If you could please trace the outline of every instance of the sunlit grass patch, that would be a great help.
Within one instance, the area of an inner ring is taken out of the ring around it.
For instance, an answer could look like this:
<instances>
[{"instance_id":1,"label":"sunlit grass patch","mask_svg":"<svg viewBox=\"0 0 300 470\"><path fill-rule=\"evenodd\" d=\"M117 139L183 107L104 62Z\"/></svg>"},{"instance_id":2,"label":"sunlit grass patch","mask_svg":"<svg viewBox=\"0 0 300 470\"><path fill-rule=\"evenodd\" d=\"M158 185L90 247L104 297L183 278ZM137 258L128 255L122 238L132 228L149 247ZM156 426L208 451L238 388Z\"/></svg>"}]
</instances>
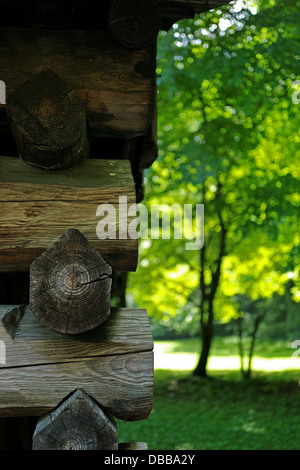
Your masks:
<instances>
[{"instance_id":1,"label":"sunlit grass patch","mask_svg":"<svg viewBox=\"0 0 300 470\"><path fill-rule=\"evenodd\" d=\"M196 338L191 339L164 341L155 341L154 354L154 365L155 369L164 369L190 371L195 368L199 356L200 346L200 339ZM265 371L298 370L300 367L300 357L293 357L293 350L290 343L286 342L258 342L253 360L252 369L255 371ZM208 370L240 370L240 358L238 354L237 337L228 337L226 338L216 338L213 343L210 357L208 361Z\"/></svg>"}]
</instances>

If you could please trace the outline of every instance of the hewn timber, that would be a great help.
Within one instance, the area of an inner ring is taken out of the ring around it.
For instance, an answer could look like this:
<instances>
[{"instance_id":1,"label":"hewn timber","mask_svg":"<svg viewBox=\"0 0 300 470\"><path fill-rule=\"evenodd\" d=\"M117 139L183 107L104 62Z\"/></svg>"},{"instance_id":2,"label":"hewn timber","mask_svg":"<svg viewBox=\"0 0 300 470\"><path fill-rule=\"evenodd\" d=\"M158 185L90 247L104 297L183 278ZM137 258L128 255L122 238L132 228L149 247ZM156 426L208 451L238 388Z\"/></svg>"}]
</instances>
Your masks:
<instances>
[{"instance_id":1,"label":"hewn timber","mask_svg":"<svg viewBox=\"0 0 300 470\"><path fill-rule=\"evenodd\" d=\"M33 437L33 450L118 450L118 437L116 423L112 416L104 411L97 402L82 389L77 389L69 396L65 398L61 404L54 410L39 419Z\"/></svg>"},{"instance_id":2,"label":"hewn timber","mask_svg":"<svg viewBox=\"0 0 300 470\"><path fill-rule=\"evenodd\" d=\"M63 28L68 28L105 29L107 22L107 15L114 0L107 0L104 2L92 0L86 0L84 3L80 0L74 0L71 2L62 2L58 0L27 0L25 4L23 0L2 0L1 3L3 10L3 14L0 19L0 24L9 25L21 25L27 27L32 25L40 27ZM153 4L157 4L159 15L163 23L168 22L171 27L170 21L173 19L178 20L185 18L193 17L197 13L204 12L211 9L218 8L223 5L229 3L230 0L153 0Z\"/></svg>"},{"instance_id":3,"label":"hewn timber","mask_svg":"<svg viewBox=\"0 0 300 470\"><path fill-rule=\"evenodd\" d=\"M111 314L107 321L92 332L76 336L64 335L52 331L41 324L27 306L19 313L20 306L0 306L0 335L6 346L6 364L0 364L0 417L11 416L39 416L51 411L69 394L78 388L82 388L106 409L118 418L132 421L147 418L152 409L153 393L153 342L147 312L139 309L112 309Z\"/></svg>"},{"instance_id":4,"label":"hewn timber","mask_svg":"<svg viewBox=\"0 0 300 470\"><path fill-rule=\"evenodd\" d=\"M132 51L116 43L109 34L102 31L70 30L52 30L25 28L14 28L2 27L0 31L0 62L1 78L6 84L7 97L26 82L45 68L49 68L69 84L72 89L83 99L86 107L88 123L92 132L101 137L131 137L147 134L154 91L153 86L154 77L149 75L148 70L151 63L155 62L155 57L151 56L152 49L144 48Z\"/></svg>"},{"instance_id":5,"label":"hewn timber","mask_svg":"<svg viewBox=\"0 0 300 470\"><path fill-rule=\"evenodd\" d=\"M45 172L26 164L19 158L0 157L0 201L1 207L0 230L0 272L28 271L30 264L70 228L77 228L112 267L118 271L134 271L137 265L138 249L137 233L132 224L136 216L127 216L127 209L136 202L135 189L129 160L87 160L69 169L62 171ZM105 212L96 212L100 204L109 204L112 217L106 227L107 233L96 233L97 224L102 222L105 226ZM97 236L107 237L101 239Z\"/></svg>"},{"instance_id":6,"label":"hewn timber","mask_svg":"<svg viewBox=\"0 0 300 470\"><path fill-rule=\"evenodd\" d=\"M17 306L0 305L0 325L1 337L6 343L6 363L0 367L11 367L68 362L82 358L94 358L100 356L111 356L152 350L153 344L147 313L144 309L119 309L112 307L110 316L105 323L91 332L76 336L62 335L52 331L41 324L32 312L28 306Z\"/></svg>"},{"instance_id":7,"label":"hewn timber","mask_svg":"<svg viewBox=\"0 0 300 470\"><path fill-rule=\"evenodd\" d=\"M159 31L160 23L160 18L157 6L157 0L125 0L113 0L111 6L108 16L108 26L109 30L115 39L121 44L132 49L145 47L155 43Z\"/></svg>"},{"instance_id":8,"label":"hewn timber","mask_svg":"<svg viewBox=\"0 0 300 470\"><path fill-rule=\"evenodd\" d=\"M46 326L58 332L65 334L77 334L90 331L103 323L110 314L110 306L112 282L112 268L90 244L82 234L77 229L69 229L63 236L50 247L37 259L33 262L30 268L30 308L37 318Z\"/></svg>"},{"instance_id":9,"label":"hewn timber","mask_svg":"<svg viewBox=\"0 0 300 470\"><path fill-rule=\"evenodd\" d=\"M211 9L218 8L223 5L229 3L230 0L125 0L112 0L107 21L109 30L117 41L121 44L127 47L132 48L144 47L154 43L160 29L168 29L177 21L184 18L193 18L195 14L204 12Z\"/></svg>"},{"instance_id":10,"label":"hewn timber","mask_svg":"<svg viewBox=\"0 0 300 470\"><path fill-rule=\"evenodd\" d=\"M19 155L23 160L36 167L49 170L70 168L79 162L88 158L88 145L85 107L83 101L69 85L50 69L45 69L8 96L7 103L7 113L16 145Z\"/></svg>"}]
</instances>

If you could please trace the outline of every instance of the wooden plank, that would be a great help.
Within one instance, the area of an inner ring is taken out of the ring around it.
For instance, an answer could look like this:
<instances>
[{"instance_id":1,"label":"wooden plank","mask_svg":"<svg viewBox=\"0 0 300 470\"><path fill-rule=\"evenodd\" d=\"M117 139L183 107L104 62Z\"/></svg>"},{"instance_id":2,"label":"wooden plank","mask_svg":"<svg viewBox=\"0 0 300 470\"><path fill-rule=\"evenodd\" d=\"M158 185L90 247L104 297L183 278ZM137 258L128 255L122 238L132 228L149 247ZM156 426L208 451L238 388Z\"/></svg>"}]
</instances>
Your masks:
<instances>
[{"instance_id":1,"label":"wooden plank","mask_svg":"<svg viewBox=\"0 0 300 470\"><path fill-rule=\"evenodd\" d=\"M133 421L147 418L151 412L153 401L153 352L142 352L140 353L85 359L67 363L0 369L0 417L15 416L38 416L50 411L67 395L77 388L84 388L88 394L92 396L105 408L117 418L129 421Z\"/></svg>"},{"instance_id":2,"label":"wooden plank","mask_svg":"<svg viewBox=\"0 0 300 470\"><path fill-rule=\"evenodd\" d=\"M32 262L57 240L70 228L77 228L112 267L118 271L134 271L137 265L138 249L137 232L135 238L128 235L128 226L136 218L127 216L127 210L136 200L134 183L131 171L130 162L126 160L88 160L64 171L45 172L25 164L20 158L0 157L0 199L1 207L0 230L0 272L27 271ZM97 216L97 209L100 204L112 204L116 214L115 223L110 223L107 228L106 239L99 239L96 230L97 225L105 215ZM119 198L126 195L125 203Z\"/></svg>"},{"instance_id":3,"label":"wooden plank","mask_svg":"<svg viewBox=\"0 0 300 470\"><path fill-rule=\"evenodd\" d=\"M5 15L0 23L5 24L16 24L16 11L18 12L19 18L23 16L23 22L27 27L31 24L35 24L41 27L59 27L63 22L72 28L82 24L87 28L95 29L100 26L104 27L107 13L113 0L108 0L103 4L90 0L86 0L83 5L77 5L74 10L74 1L67 5L55 4L55 10L51 4L51 0L41 2L41 0L35 2L28 0L24 6L24 1L20 0L2 0L1 3ZM157 2L160 15L162 20L170 18L171 13L177 9L180 15L180 9L182 16L177 19L185 18L184 14L189 11L195 14L219 7L229 2L231 0L153 0L153 4ZM37 9L36 4L43 4L42 8Z\"/></svg>"},{"instance_id":4,"label":"wooden plank","mask_svg":"<svg viewBox=\"0 0 300 470\"><path fill-rule=\"evenodd\" d=\"M43 364L51 364L67 362L72 362L81 358L96 358L102 356L109 356L152 351L153 347L153 341L146 309L119 309L112 306L110 316L105 323L91 332L73 336L59 334L42 325L40 321L33 314L28 306L0 305L0 337L6 344L6 364L0 364L0 369L31 366ZM12 329L3 321L8 313L16 309L15 319L19 314L19 318Z\"/></svg>"},{"instance_id":5,"label":"wooden plank","mask_svg":"<svg viewBox=\"0 0 300 470\"><path fill-rule=\"evenodd\" d=\"M110 38L109 34L102 31L70 30L48 30L44 29L1 27L0 32L0 62L1 78L6 84L7 97L15 90L43 69L50 68L69 84L83 100L86 107L89 126L93 132L102 137L113 136L134 136L145 135L148 131L153 95L153 77L147 74L148 64L156 60L151 55L152 49L143 48L131 51L120 45Z\"/></svg>"},{"instance_id":6,"label":"wooden plank","mask_svg":"<svg viewBox=\"0 0 300 470\"><path fill-rule=\"evenodd\" d=\"M153 401L153 342L146 312L127 309L114 309L107 322L93 332L74 337L61 335L42 326L27 307L14 331L14 340L11 336L12 332L7 332L3 324L3 319L12 306L1 306L0 337L4 340L6 347L6 364L0 364L0 417L15 416L38 416L50 411L54 408L69 394L78 388L82 388L117 418L132 421L147 418L151 412Z\"/></svg>"}]
</instances>

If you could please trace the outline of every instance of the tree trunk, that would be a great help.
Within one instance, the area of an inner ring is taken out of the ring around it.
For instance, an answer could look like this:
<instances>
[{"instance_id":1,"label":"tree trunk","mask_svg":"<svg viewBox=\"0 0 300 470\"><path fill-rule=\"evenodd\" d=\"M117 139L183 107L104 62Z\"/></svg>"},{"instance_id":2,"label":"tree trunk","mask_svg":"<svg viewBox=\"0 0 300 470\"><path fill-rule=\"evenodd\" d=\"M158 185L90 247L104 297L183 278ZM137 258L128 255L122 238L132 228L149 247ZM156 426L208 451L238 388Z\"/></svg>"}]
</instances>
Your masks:
<instances>
[{"instance_id":1,"label":"tree trunk","mask_svg":"<svg viewBox=\"0 0 300 470\"><path fill-rule=\"evenodd\" d=\"M213 326L214 312L213 308L214 300L219 284L221 273L221 268L222 260L225 255L225 250L227 229L226 228L223 221L222 215L219 211L218 215L220 223L221 229L220 246L215 269L212 273L212 278L209 286L205 282L204 272L206 261L206 250L204 245L200 251L200 289L201 293L200 314L200 319L202 339L202 348L199 361L193 374L202 377L207 377L206 369L213 333ZM218 183L217 196L218 197L220 193L221 187L220 183ZM205 203L205 191L203 188L203 203ZM205 319L205 311L206 313L207 319ZM207 295L205 291L209 292Z\"/></svg>"},{"instance_id":2,"label":"tree trunk","mask_svg":"<svg viewBox=\"0 0 300 470\"><path fill-rule=\"evenodd\" d=\"M239 317L237 321L238 330L239 342L239 346L240 364L240 370L243 378L245 378L244 359L243 337L242 325L242 321L243 321L242 317Z\"/></svg>"},{"instance_id":3,"label":"tree trunk","mask_svg":"<svg viewBox=\"0 0 300 470\"><path fill-rule=\"evenodd\" d=\"M241 316L238 320L238 324L239 344L239 349L241 368L240 368L243 379L248 380L251 378L252 372L252 362L254 353L255 343L259 326L264 318L266 314L264 313L256 317L254 321L254 325L253 329L251 333L251 338L249 350L247 360L247 368L245 369L244 362L244 358L243 335L242 324L243 320Z\"/></svg>"},{"instance_id":4,"label":"tree trunk","mask_svg":"<svg viewBox=\"0 0 300 470\"><path fill-rule=\"evenodd\" d=\"M200 357L197 365L195 369L193 374L200 377L205 378L207 378L207 373L206 371L208 358L213 335L213 329L212 324L203 324L202 329L202 347Z\"/></svg>"},{"instance_id":5,"label":"tree trunk","mask_svg":"<svg viewBox=\"0 0 300 470\"><path fill-rule=\"evenodd\" d=\"M251 378L252 368L252 363L254 351L255 342L258 329L261 322L264 316L265 315L259 315L255 320L254 326L251 337L251 342L249 351L248 362L248 367L244 374L244 378L248 380Z\"/></svg>"}]
</instances>

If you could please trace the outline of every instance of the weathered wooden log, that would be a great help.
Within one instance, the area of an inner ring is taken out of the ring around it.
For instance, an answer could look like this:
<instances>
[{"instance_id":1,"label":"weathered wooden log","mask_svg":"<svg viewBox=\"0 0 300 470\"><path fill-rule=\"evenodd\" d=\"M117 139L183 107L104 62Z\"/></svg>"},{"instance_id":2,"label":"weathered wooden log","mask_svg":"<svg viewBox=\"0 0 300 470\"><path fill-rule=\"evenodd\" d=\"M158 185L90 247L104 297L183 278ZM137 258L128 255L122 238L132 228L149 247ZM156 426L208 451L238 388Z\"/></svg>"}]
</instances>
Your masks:
<instances>
[{"instance_id":1,"label":"weathered wooden log","mask_svg":"<svg viewBox=\"0 0 300 470\"><path fill-rule=\"evenodd\" d=\"M116 418L132 421L147 418L151 412L153 401L153 342L147 312L139 309L111 309L111 314L107 321L92 332L74 336L57 333L45 328L28 307L12 306L0 306L0 336L6 345L6 364L0 364L0 417L15 416L40 416L52 410L69 394L78 388L82 388Z\"/></svg>"},{"instance_id":2,"label":"weathered wooden log","mask_svg":"<svg viewBox=\"0 0 300 470\"><path fill-rule=\"evenodd\" d=\"M149 46L155 42L159 31L160 23L160 17L158 11L156 0L127 0L125 3L124 0L113 0L108 16L108 27L114 38L121 44L132 49Z\"/></svg>"},{"instance_id":3,"label":"weathered wooden log","mask_svg":"<svg viewBox=\"0 0 300 470\"><path fill-rule=\"evenodd\" d=\"M43 69L48 68L53 70L68 83L73 90L84 100L90 132L101 137L129 137L147 134L151 113L151 105L153 98L153 78L148 75L149 64L154 63L156 58L152 54L152 49L145 48L132 51L120 45L113 40L108 33L97 31L73 30L52 30L25 28L0 28L0 62L1 78L6 84L7 100L11 93Z\"/></svg>"},{"instance_id":4,"label":"weathered wooden log","mask_svg":"<svg viewBox=\"0 0 300 470\"><path fill-rule=\"evenodd\" d=\"M39 419L33 436L32 447L33 450L118 450L118 437L116 423L112 416L104 411L98 403L82 389L77 389L52 411Z\"/></svg>"},{"instance_id":5,"label":"weathered wooden log","mask_svg":"<svg viewBox=\"0 0 300 470\"><path fill-rule=\"evenodd\" d=\"M63 79L59 77L50 69L45 69L9 95L7 102L7 113L19 155L26 162L42 169L56 170L69 168L88 157L88 145L85 106L82 100Z\"/></svg>"},{"instance_id":6,"label":"weathered wooden log","mask_svg":"<svg viewBox=\"0 0 300 470\"><path fill-rule=\"evenodd\" d=\"M45 172L26 164L19 158L0 157L0 202L1 206L0 229L0 272L28 271L31 263L59 238L71 227L77 228L116 271L134 271L137 265L138 249L137 231L132 223L137 219L134 213L134 205L136 200L134 183L131 171L130 162L126 160L88 160L64 171ZM95 232L100 223L103 230ZM111 214L110 219L105 209ZM131 215L127 214L131 207Z\"/></svg>"},{"instance_id":7,"label":"weathered wooden log","mask_svg":"<svg viewBox=\"0 0 300 470\"><path fill-rule=\"evenodd\" d=\"M103 323L108 317L110 313L110 307L112 280L112 268L89 243L79 230L69 229L65 234L32 263L30 270L30 308L39 320L46 326L58 332L66 334L78 334L92 330Z\"/></svg>"}]
</instances>

